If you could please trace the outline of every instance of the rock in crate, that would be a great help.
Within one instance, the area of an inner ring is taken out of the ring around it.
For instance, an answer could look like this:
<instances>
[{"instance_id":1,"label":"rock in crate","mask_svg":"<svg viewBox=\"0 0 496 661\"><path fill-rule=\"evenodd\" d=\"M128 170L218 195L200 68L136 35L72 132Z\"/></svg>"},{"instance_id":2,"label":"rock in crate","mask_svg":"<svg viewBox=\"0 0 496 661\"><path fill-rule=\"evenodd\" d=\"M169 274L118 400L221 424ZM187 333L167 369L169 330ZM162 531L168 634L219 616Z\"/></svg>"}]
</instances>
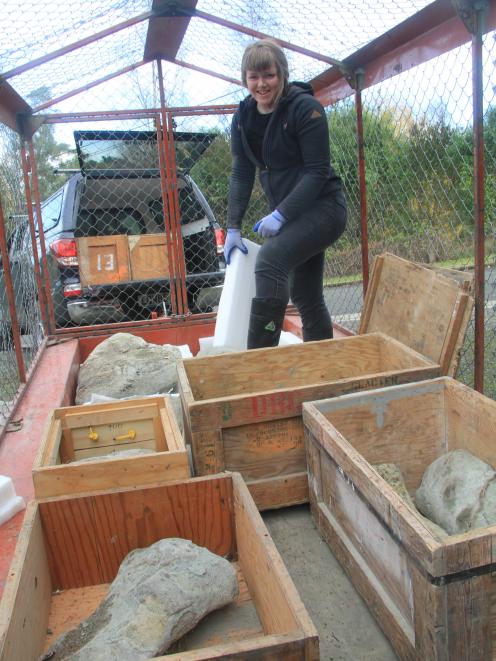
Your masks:
<instances>
[{"instance_id":1,"label":"rock in crate","mask_svg":"<svg viewBox=\"0 0 496 661\"><path fill-rule=\"evenodd\" d=\"M75 626L94 611L104 597L124 558L134 549L147 547L164 538L183 538L226 558L235 566L240 594L236 602L209 614L194 630L180 641L182 651L169 653L164 659L187 661L202 659L268 659L316 661L319 657L318 636L241 476L233 473L133 489L129 488L78 496L53 498L31 502L18 542L0 608L0 659L36 661L61 633Z\"/></svg>"},{"instance_id":2,"label":"rock in crate","mask_svg":"<svg viewBox=\"0 0 496 661\"><path fill-rule=\"evenodd\" d=\"M48 420L33 468L33 479L36 498L42 498L81 493L119 487L153 484L190 477L187 451L184 440L179 430L170 400L164 396L154 397L54 409Z\"/></svg>"},{"instance_id":3,"label":"rock in crate","mask_svg":"<svg viewBox=\"0 0 496 661\"><path fill-rule=\"evenodd\" d=\"M496 592L493 574L496 525L470 530L461 534L441 535L381 477L375 465L392 464L400 470L410 496L414 495L428 466L441 455L452 450L463 449L496 468L494 433L496 426L496 402L450 378L446 377L418 383L397 386L303 404L303 414L306 436L311 508L317 527L363 597L401 659L468 661L480 661L493 658L495 633L494 607Z\"/></svg>"}]
</instances>

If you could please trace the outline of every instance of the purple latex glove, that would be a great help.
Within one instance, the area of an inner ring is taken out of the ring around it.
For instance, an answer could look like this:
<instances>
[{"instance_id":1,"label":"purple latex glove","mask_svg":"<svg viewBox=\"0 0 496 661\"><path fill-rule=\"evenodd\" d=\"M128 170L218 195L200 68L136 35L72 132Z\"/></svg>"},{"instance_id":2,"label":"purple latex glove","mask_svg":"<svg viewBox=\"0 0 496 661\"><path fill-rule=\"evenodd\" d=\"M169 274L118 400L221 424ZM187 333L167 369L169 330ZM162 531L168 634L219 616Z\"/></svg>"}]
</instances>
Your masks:
<instances>
[{"instance_id":1,"label":"purple latex glove","mask_svg":"<svg viewBox=\"0 0 496 661\"><path fill-rule=\"evenodd\" d=\"M224 254L227 266L230 264L231 254L236 247L244 254L248 254L248 249L243 242L241 235L240 229L229 228L227 231L226 237L224 245Z\"/></svg>"},{"instance_id":2,"label":"purple latex glove","mask_svg":"<svg viewBox=\"0 0 496 661\"><path fill-rule=\"evenodd\" d=\"M285 221L285 219L276 208L274 211L257 222L253 227L253 231L258 233L262 238L268 238L277 235Z\"/></svg>"}]
</instances>

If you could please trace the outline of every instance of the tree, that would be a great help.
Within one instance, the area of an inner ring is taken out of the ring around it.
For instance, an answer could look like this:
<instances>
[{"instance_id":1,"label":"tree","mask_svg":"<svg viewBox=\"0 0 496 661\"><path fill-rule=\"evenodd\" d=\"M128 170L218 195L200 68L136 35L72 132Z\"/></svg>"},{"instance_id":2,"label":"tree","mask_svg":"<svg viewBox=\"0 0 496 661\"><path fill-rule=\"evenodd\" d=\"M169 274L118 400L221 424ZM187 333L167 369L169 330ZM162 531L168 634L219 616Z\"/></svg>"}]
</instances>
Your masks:
<instances>
[{"instance_id":1,"label":"tree","mask_svg":"<svg viewBox=\"0 0 496 661\"><path fill-rule=\"evenodd\" d=\"M46 199L61 186L60 176L53 172L57 167L78 167L78 165L75 149L64 143L57 142L55 138L53 126L44 124L36 132L33 137L33 143L36 155L36 159L40 196L41 200ZM34 107L50 99L50 90L45 86L39 88L31 93L28 97L29 101Z\"/></svg>"}]
</instances>

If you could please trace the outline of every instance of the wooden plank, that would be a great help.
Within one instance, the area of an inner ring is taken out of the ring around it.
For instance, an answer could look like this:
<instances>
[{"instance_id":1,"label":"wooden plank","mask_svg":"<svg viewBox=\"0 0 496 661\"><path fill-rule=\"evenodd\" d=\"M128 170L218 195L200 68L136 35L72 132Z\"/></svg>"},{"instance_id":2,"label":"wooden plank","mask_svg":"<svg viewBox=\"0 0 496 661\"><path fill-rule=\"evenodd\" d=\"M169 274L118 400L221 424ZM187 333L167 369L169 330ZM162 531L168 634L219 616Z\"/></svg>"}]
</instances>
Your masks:
<instances>
[{"instance_id":1,"label":"wooden plank","mask_svg":"<svg viewBox=\"0 0 496 661\"><path fill-rule=\"evenodd\" d=\"M106 582L101 579L101 566L95 533L95 519L90 498L73 498L39 502L39 508L45 536L45 542L52 581L53 589L65 589L86 586Z\"/></svg>"},{"instance_id":2,"label":"wooden plank","mask_svg":"<svg viewBox=\"0 0 496 661\"><path fill-rule=\"evenodd\" d=\"M160 412L164 439L167 445L167 449L171 451L182 450L186 449L184 439L180 431L176 417L175 411L172 402L167 396L164 400L164 407Z\"/></svg>"},{"instance_id":3,"label":"wooden plank","mask_svg":"<svg viewBox=\"0 0 496 661\"><path fill-rule=\"evenodd\" d=\"M104 445L93 444L92 446L75 451L73 459L68 463L62 464L65 466L69 466L73 463L84 459L95 458L96 461L100 456L104 456L116 451L134 450L138 447L144 449L155 451L155 441L153 437L148 440L142 440L138 445L134 442L131 441L127 443L123 441L114 442L114 444Z\"/></svg>"},{"instance_id":4,"label":"wooden plank","mask_svg":"<svg viewBox=\"0 0 496 661\"><path fill-rule=\"evenodd\" d=\"M7 579L0 608L0 658L6 660L36 659L42 646L48 622L48 612L52 585L39 512L35 502L28 505Z\"/></svg>"},{"instance_id":5,"label":"wooden plank","mask_svg":"<svg viewBox=\"0 0 496 661\"><path fill-rule=\"evenodd\" d=\"M60 463L64 464L69 462L74 461L75 457L74 449L72 439L72 433L70 429L64 430L62 424L62 435L59 444L59 455Z\"/></svg>"},{"instance_id":6,"label":"wooden plank","mask_svg":"<svg viewBox=\"0 0 496 661\"><path fill-rule=\"evenodd\" d=\"M413 612L414 622L416 659L436 659L443 660L452 658L456 659L457 655L450 657L447 653L448 645L447 615L446 611L447 603L447 596L446 587L442 585L438 586L431 583L418 569L413 561L410 566L410 570L414 599L414 608Z\"/></svg>"},{"instance_id":7,"label":"wooden plank","mask_svg":"<svg viewBox=\"0 0 496 661\"><path fill-rule=\"evenodd\" d=\"M176 364L178 383L178 391L180 396L183 415L184 432L185 442L191 446L193 445L192 433L189 412L189 407L194 403L194 399L183 360L178 360Z\"/></svg>"},{"instance_id":8,"label":"wooden plank","mask_svg":"<svg viewBox=\"0 0 496 661\"><path fill-rule=\"evenodd\" d=\"M76 416L79 414L87 415L91 413L93 415L102 412L129 410L142 407L156 406L159 409L164 406L164 395L145 397L127 400L118 400L92 404L76 405L60 407L55 409L53 413L57 419L61 419L64 425L64 419L68 416Z\"/></svg>"},{"instance_id":9,"label":"wooden plank","mask_svg":"<svg viewBox=\"0 0 496 661\"><path fill-rule=\"evenodd\" d=\"M464 300L462 307L469 304L469 296L456 281L424 267L387 253L379 257L377 273L374 267L365 302L359 333L369 333L375 331L380 331L396 339L437 363L442 363L445 372L451 367L456 349L463 340L469 319L469 315L465 315L461 309L457 315L460 298Z\"/></svg>"},{"instance_id":10,"label":"wooden plank","mask_svg":"<svg viewBox=\"0 0 496 661\"><path fill-rule=\"evenodd\" d=\"M79 494L123 487L142 485L153 483L161 483L190 478L187 452L182 451L154 453L147 455L98 461L98 456L94 457L95 461L83 464L71 464L60 466L52 466L33 472L36 496L40 499L59 496Z\"/></svg>"},{"instance_id":11,"label":"wooden plank","mask_svg":"<svg viewBox=\"0 0 496 661\"><path fill-rule=\"evenodd\" d=\"M376 255L373 261L370 277L366 292L361 314L358 334L361 335L370 332L369 326L370 320L377 295L378 288L380 284L381 280L382 269L384 265L385 255Z\"/></svg>"},{"instance_id":12,"label":"wooden plank","mask_svg":"<svg viewBox=\"0 0 496 661\"><path fill-rule=\"evenodd\" d=\"M168 260L166 235L162 233L137 236L128 236L129 256L131 276L132 280L143 280L167 277L170 272Z\"/></svg>"},{"instance_id":13,"label":"wooden plank","mask_svg":"<svg viewBox=\"0 0 496 661\"><path fill-rule=\"evenodd\" d=\"M129 261L128 237L124 235L113 235L115 236L83 237L77 239L77 245L80 279L82 287L91 285L116 283L132 280Z\"/></svg>"},{"instance_id":14,"label":"wooden plank","mask_svg":"<svg viewBox=\"0 0 496 661\"><path fill-rule=\"evenodd\" d=\"M496 427L496 402L457 381L445 379L445 396L447 436L446 452L458 449L465 449L484 461L496 468L496 446L488 440L493 438Z\"/></svg>"},{"instance_id":15,"label":"wooden plank","mask_svg":"<svg viewBox=\"0 0 496 661\"><path fill-rule=\"evenodd\" d=\"M192 394L195 402L250 393L299 388L311 384L321 384L346 378L382 371L379 346L381 338L376 334L365 336L355 336L333 340L324 340L318 343L305 343L283 347L270 348L212 356L183 361ZM422 359L422 366L427 363Z\"/></svg>"},{"instance_id":16,"label":"wooden plank","mask_svg":"<svg viewBox=\"0 0 496 661\"><path fill-rule=\"evenodd\" d=\"M269 634L277 634L300 629L306 636L306 659L319 659L318 635L275 546L271 539L240 475L233 474L234 492L234 512L236 524L236 542L240 566L255 604L265 632Z\"/></svg>"},{"instance_id":17,"label":"wooden plank","mask_svg":"<svg viewBox=\"0 0 496 661\"><path fill-rule=\"evenodd\" d=\"M442 348L439 362L441 366L440 375L456 376L460 357L460 353L463 346L466 330L470 321L474 304L473 298L464 293L460 293L458 297L447 334Z\"/></svg>"},{"instance_id":18,"label":"wooden plank","mask_svg":"<svg viewBox=\"0 0 496 661\"><path fill-rule=\"evenodd\" d=\"M242 396L232 396L228 395L221 399L204 401L190 405L188 412L192 433L214 429L224 429L257 422L290 418L300 415L303 402L323 399L363 390L368 390L433 378L439 375L439 366L433 365L398 371L393 370L384 372L346 378L321 384L263 392L255 392Z\"/></svg>"},{"instance_id":19,"label":"wooden plank","mask_svg":"<svg viewBox=\"0 0 496 661\"><path fill-rule=\"evenodd\" d=\"M408 626L395 608L394 604L375 577L368 568L347 538L345 534L334 519L326 506L321 502L311 508L313 516L320 533L352 581L354 586L363 598L372 614L376 619L396 650L400 659L407 661L420 661L416 655L412 641L413 630Z\"/></svg>"},{"instance_id":20,"label":"wooden plank","mask_svg":"<svg viewBox=\"0 0 496 661\"><path fill-rule=\"evenodd\" d=\"M447 658L458 659L493 659L494 649L492 642L492 631L490 614L491 610L492 590L492 575L488 572L484 575L468 577L464 580L451 582L446 585L447 621L448 640L447 645Z\"/></svg>"},{"instance_id":21,"label":"wooden plank","mask_svg":"<svg viewBox=\"0 0 496 661\"><path fill-rule=\"evenodd\" d=\"M279 635L266 635L262 637L241 641L232 641L203 649L157 657L156 660L169 661L231 661L237 659L241 661L274 661L279 658L285 661L292 661L313 660L319 657L307 656L307 643L304 637L293 632Z\"/></svg>"},{"instance_id":22,"label":"wooden plank","mask_svg":"<svg viewBox=\"0 0 496 661\"><path fill-rule=\"evenodd\" d=\"M314 502L318 502L322 501L322 482L321 459L320 445L316 441L314 435L305 426L305 441L308 479L309 497Z\"/></svg>"},{"instance_id":23,"label":"wooden plank","mask_svg":"<svg viewBox=\"0 0 496 661\"><path fill-rule=\"evenodd\" d=\"M52 465L60 462L60 443L62 436L62 429L60 421L55 419L52 411L42 432L42 441L39 446L38 451L33 464L33 469L46 465Z\"/></svg>"},{"instance_id":24,"label":"wooden plank","mask_svg":"<svg viewBox=\"0 0 496 661\"><path fill-rule=\"evenodd\" d=\"M299 472L306 471L303 425L301 417L255 423L226 429L222 431L222 436L224 456L224 463L227 470L240 472L246 480L253 480Z\"/></svg>"},{"instance_id":25,"label":"wooden plank","mask_svg":"<svg viewBox=\"0 0 496 661\"><path fill-rule=\"evenodd\" d=\"M321 460L322 492L322 503L326 506L336 525L340 530L348 545L353 547L353 551L367 567L371 580L381 586L384 600L390 603L394 616L401 620L402 626L412 643L414 639L413 619L413 595L409 569L409 558L402 545L398 545L385 524L381 521L360 492L360 487L354 483L329 455L322 453Z\"/></svg>"},{"instance_id":26,"label":"wooden plank","mask_svg":"<svg viewBox=\"0 0 496 661\"><path fill-rule=\"evenodd\" d=\"M136 420L144 420L159 415L156 402L135 403L133 400L129 400L107 409L105 408L97 410L92 409L91 405L87 405L83 411L76 411L74 412L65 410L65 413L61 417L63 429L76 429L81 427L126 422Z\"/></svg>"},{"instance_id":27,"label":"wooden plank","mask_svg":"<svg viewBox=\"0 0 496 661\"><path fill-rule=\"evenodd\" d=\"M227 475L213 479L197 480L130 490L122 490L116 493L103 493L90 499L95 518L95 542L101 562L101 582L109 582L113 580L124 557L133 549L145 547L165 537L182 537L207 548L218 555L232 556L234 549L234 532L232 528L232 486L231 477Z\"/></svg>"},{"instance_id":28,"label":"wooden plank","mask_svg":"<svg viewBox=\"0 0 496 661\"><path fill-rule=\"evenodd\" d=\"M148 447L148 442L152 440L152 448L156 449L155 436L155 426L152 417L142 420L135 419L110 423L96 424L88 424L84 427L76 428L72 429L73 446L76 458L79 450L97 450L101 448L107 448L108 453L121 445L134 448L143 447ZM90 438L94 433L96 440ZM158 421L158 416L154 417Z\"/></svg>"},{"instance_id":29,"label":"wooden plank","mask_svg":"<svg viewBox=\"0 0 496 661\"><path fill-rule=\"evenodd\" d=\"M247 481L247 485L257 507L260 511L268 509L272 509L305 503L308 502L309 496L307 475L306 471L292 474L287 474L277 477L271 477L266 479L252 480Z\"/></svg>"},{"instance_id":30,"label":"wooden plank","mask_svg":"<svg viewBox=\"0 0 496 661\"><path fill-rule=\"evenodd\" d=\"M205 431L193 432L191 435L195 469L195 473L199 475L212 475L225 470L224 454L223 450L221 430L213 430L211 431Z\"/></svg>"}]
</instances>

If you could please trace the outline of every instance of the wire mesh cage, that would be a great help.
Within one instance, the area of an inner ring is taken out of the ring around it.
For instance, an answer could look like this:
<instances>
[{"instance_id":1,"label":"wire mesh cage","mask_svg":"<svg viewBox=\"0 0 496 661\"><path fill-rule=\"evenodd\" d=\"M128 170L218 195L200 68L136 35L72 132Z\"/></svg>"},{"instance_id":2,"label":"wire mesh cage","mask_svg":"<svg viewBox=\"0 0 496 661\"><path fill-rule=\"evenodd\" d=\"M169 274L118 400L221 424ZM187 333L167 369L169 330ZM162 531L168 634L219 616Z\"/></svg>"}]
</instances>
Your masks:
<instances>
[{"instance_id":1,"label":"wire mesh cage","mask_svg":"<svg viewBox=\"0 0 496 661\"><path fill-rule=\"evenodd\" d=\"M444 0L389 0L385 2L315 2L302 20L301 3L280 0L218 3L214 0L65 1L53 0L41 6L32 0L3 5L0 102L5 109L0 126L0 193L23 353L27 368L40 345L44 327L55 334L96 325L146 321L152 318L204 314L216 310L224 277L223 245L231 165L230 128L233 112L247 93L241 82L240 64L244 48L256 38L272 36L285 48L292 80L309 81L327 113L332 164L342 179L348 204L348 225L345 234L325 254L325 298L336 324L357 331L368 265L374 256L386 250L419 262L457 268L474 268L474 199L473 11L484 11L482 58L483 123L485 156L485 335L485 393L496 396L491 367L495 351L494 296L495 119L494 78L496 9L493 2L458 7ZM244 218L243 235L258 242L251 226L268 212L267 201L257 180ZM15 367L12 321L2 271L0 342ZM474 317L463 350L459 378L473 385L476 326ZM9 393L14 393L20 379L14 368ZM363 134L363 163L360 158L360 129Z\"/></svg>"}]
</instances>

